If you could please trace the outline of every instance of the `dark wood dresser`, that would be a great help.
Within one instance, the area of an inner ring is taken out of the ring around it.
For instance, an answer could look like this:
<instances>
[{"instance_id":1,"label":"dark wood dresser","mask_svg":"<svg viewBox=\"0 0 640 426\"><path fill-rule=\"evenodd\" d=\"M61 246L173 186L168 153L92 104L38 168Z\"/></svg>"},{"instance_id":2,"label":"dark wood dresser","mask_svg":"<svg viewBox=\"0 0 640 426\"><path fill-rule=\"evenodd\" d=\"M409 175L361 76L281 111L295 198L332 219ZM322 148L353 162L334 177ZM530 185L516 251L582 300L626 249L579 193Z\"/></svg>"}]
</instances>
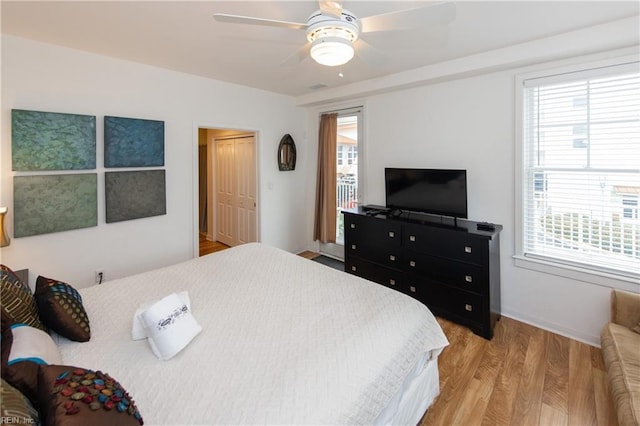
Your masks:
<instances>
[{"instance_id":1,"label":"dark wood dresser","mask_svg":"<svg viewBox=\"0 0 640 426\"><path fill-rule=\"evenodd\" d=\"M414 213L404 213L397 217L388 216L381 208L365 207L344 211L345 243L345 271L392 288L412 296L428 306L433 313L468 327L475 333L487 339L491 339L496 321L500 318L500 257L499 234L503 226L494 224L495 230L478 230L476 222Z\"/></svg>"}]
</instances>

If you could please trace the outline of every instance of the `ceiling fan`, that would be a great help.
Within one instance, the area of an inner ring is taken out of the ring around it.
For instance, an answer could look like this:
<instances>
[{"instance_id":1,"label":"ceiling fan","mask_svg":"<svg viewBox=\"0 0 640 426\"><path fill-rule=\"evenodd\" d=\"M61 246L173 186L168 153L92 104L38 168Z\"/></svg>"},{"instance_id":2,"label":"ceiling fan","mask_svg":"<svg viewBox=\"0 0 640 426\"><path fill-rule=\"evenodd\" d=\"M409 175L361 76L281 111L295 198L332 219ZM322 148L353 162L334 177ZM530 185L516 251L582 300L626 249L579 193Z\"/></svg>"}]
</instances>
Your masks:
<instances>
[{"instance_id":1,"label":"ceiling fan","mask_svg":"<svg viewBox=\"0 0 640 426\"><path fill-rule=\"evenodd\" d=\"M319 9L310 15L305 23L290 22L263 18L217 13L213 15L217 21L231 23L260 25L287 28L297 30L305 30L308 43L285 62L290 63L296 63L301 61L309 55L321 65L332 66L342 65L350 61L354 56L354 45L358 45L359 50L364 52L371 47L361 39L361 34L384 31L408 30L431 25L446 25L455 18L456 11L455 4L449 1L433 2L421 7L396 11L383 14L359 18L342 6L342 0L319 0Z\"/></svg>"}]
</instances>

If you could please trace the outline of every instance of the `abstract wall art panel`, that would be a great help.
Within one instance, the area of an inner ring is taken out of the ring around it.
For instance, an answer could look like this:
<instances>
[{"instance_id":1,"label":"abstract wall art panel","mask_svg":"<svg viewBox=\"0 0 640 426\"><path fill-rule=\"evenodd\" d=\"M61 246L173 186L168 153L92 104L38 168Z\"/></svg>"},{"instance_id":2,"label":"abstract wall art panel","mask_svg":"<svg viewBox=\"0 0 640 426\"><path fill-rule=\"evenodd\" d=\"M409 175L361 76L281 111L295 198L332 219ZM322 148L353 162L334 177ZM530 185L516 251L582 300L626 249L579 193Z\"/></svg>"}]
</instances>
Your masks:
<instances>
[{"instance_id":1,"label":"abstract wall art panel","mask_svg":"<svg viewBox=\"0 0 640 426\"><path fill-rule=\"evenodd\" d=\"M143 171L105 172L106 223L117 222L166 214L166 201L165 170L147 170Z\"/></svg>"},{"instance_id":2,"label":"abstract wall art panel","mask_svg":"<svg viewBox=\"0 0 640 426\"><path fill-rule=\"evenodd\" d=\"M20 176L14 177L14 234L15 238L97 226L97 173L82 173L80 174L54 175Z\"/></svg>"},{"instance_id":3,"label":"abstract wall art panel","mask_svg":"<svg viewBox=\"0 0 640 426\"><path fill-rule=\"evenodd\" d=\"M120 167L156 167L164 165L164 121L104 116L104 166L109 168Z\"/></svg>"},{"instance_id":4,"label":"abstract wall art panel","mask_svg":"<svg viewBox=\"0 0 640 426\"><path fill-rule=\"evenodd\" d=\"M12 170L17 171L68 170L96 169L96 116L13 109L12 114Z\"/></svg>"}]
</instances>

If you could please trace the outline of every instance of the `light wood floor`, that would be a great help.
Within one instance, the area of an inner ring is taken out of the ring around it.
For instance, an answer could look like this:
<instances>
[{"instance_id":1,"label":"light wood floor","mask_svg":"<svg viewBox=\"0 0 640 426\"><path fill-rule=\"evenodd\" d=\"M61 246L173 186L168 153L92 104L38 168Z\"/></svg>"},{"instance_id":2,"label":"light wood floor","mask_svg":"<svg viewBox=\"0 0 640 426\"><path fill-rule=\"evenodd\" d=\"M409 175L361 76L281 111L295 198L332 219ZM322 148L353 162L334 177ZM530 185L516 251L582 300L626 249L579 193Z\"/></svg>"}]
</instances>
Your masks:
<instances>
[{"instance_id":1,"label":"light wood floor","mask_svg":"<svg viewBox=\"0 0 640 426\"><path fill-rule=\"evenodd\" d=\"M601 349L507 318L503 317L497 322L494 338L489 342L465 328L440 318L438 320L450 342L439 358L441 393L422 420L421 425L618 425L610 394Z\"/></svg>"},{"instance_id":2,"label":"light wood floor","mask_svg":"<svg viewBox=\"0 0 640 426\"><path fill-rule=\"evenodd\" d=\"M204 235L200 233L199 238L199 256L203 256L215 252L229 248L230 247L220 242L214 241L208 241Z\"/></svg>"},{"instance_id":3,"label":"light wood floor","mask_svg":"<svg viewBox=\"0 0 640 426\"><path fill-rule=\"evenodd\" d=\"M419 426L444 425L549 425L606 425L617 426L617 420L609 389L604 363L600 349L529 325L503 316L497 323L493 340L488 341L472 333L469 329L438 317L437 319L450 343L439 358L440 394L421 421ZM308 251L298 254L310 259L319 254Z\"/></svg>"}]
</instances>

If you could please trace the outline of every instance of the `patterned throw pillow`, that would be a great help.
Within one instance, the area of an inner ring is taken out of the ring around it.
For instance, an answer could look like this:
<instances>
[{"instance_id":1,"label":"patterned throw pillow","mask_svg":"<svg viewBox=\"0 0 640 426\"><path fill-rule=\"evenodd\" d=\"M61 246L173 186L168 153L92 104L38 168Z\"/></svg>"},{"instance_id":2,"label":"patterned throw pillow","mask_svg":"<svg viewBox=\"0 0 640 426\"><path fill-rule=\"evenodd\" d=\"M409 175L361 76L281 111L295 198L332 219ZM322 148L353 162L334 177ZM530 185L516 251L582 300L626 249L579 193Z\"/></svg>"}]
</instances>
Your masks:
<instances>
[{"instance_id":1,"label":"patterned throw pillow","mask_svg":"<svg viewBox=\"0 0 640 426\"><path fill-rule=\"evenodd\" d=\"M82 299L78 291L69 284L56 280L39 276L36 283L36 289L35 296L41 319L43 323L57 333L71 340L83 342L88 341L91 337L89 320L82 303Z\"/></svg>"},{"instance_id":2,"label":"patterned throw pillow","mask_svg":"<svg viewBox=\"0 0 640 426\"><path fill-rule=\"evenodd\" d=\"M1 396L1 418L8 420L9 419L14 420L20 424L40 424L38 413L29 400L18 390L2 379L0 392Z\"/></svg>"},{"instance_id":3,"label":"patterned throw pillow","mask_svg":"<svg viewBox=\"0 0 640 426\"><path fill-rule=\"evenodd\" d=\"M39 370L38 378L39 398L41 405L41 415L45 420L47 425L72 426L110 426L114 425L123 426L134 426L143 425L143 419L132 398L115 379L103 372L63 365L42 365Z\"/></svg>"},{"instance_id":4,"label":"patterned throw pillow","mask_svg":"<svg viewBox=\"0 0 640 426\"><path fill-rule=\"evenodd\" d=\"M34 297L29 287L19 279L11 269L4 265L0 265L0 297L2 309L8 317L12 323L21 323L47 331L46 327L42 323L39 317L38 310Z\"/></svg>"}]
</instances>

